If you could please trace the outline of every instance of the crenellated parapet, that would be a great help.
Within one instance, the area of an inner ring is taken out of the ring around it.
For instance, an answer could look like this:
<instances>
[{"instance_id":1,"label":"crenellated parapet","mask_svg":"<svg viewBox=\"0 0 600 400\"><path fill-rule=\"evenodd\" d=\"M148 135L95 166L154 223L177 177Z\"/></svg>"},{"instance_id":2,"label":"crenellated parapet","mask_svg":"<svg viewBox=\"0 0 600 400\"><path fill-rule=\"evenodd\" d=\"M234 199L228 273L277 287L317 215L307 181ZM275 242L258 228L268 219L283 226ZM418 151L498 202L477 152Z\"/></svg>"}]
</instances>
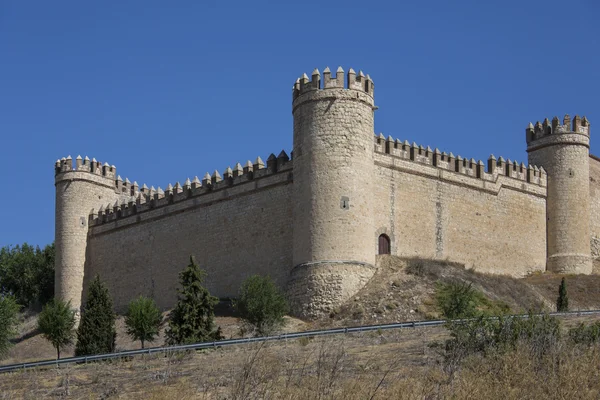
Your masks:
<instances>
[{"instance_id":1,"label":"crenellated parapet","mask_svg":"<svg viewBox=\"0 0 600 400\"><path fill-rule=\"evenodd\" d=\"M365 75L361 70L357 74L351 67L346 75L341 66L336 71L333 77L328 66L323 72L323 78L317 68L312 72L310 80L305 72L301 77L297 79L293 87L293 100L306 93L320 90L335 89L344 89L360 91L372 97L374 96L374 85L372 80L369 75Z\"/></svg>"},{"instance_id":2,"label":"crenellated parapet","mask_svg":"<svg viewBox=\"0 0 600 400\"><path fill-rule=\"evenodd\" d=\"M588 120L585 116L582 118L577 115L572 119L566 113L561 124L559 117L555 116L550 122L547 117L542 122L538 121L534 124L530 123L526 129L526 140L529 152L532 148L536 149L550 143L571 143L575 141L580 142L589 146L590 124Z\"/></svg>"},{"instance_id":3,"label":"crenellated parapet","mask_svg":"<svg viewBox=\"0 0 600 400\"><path fill-rule=\"evenodd\" d=\"M427 147L406 141L403 142L390 136L386 138L382 133L374 136L375 146L375 152L389 155L393 157L414 162L418 164L426 165L487 181L496 182L498 175L545 187L547 182L546 172L544 168L517 162L501 157L497 158L492 154L486 161L464 158L459 155L443 152L436 148Z\"/></svg>"},{"instance_id":4,"label":"crenellated parapet","mask_svg":"<svg viewBox=\"0 0 600 400\"><path fill-rule=\"evenodd\" d=\"M192 179L187 178L182 185L179 181L174 184L169 183L164 190L160 186L156 188L144 185L138 190L135 182L136 189L132 191L130 196L123 197L119 200L103 205L98 209L91 210L89 216L90 227L137 215L141 213L170 205L218 191L242 185L249 182L254 182L281 172L292 172L292 162L286 152L282 150L278 156L271 154L268 158L266 164L261 157L257 157L254 162L248 160L243 167L239 162L233 168L227 167L222 174L216 169L212 174L208 172L201 179L197 176Z\"/></svg>"},{"instance_id":5,"label":"crenellated parapet","mask_svg":"<svg viewBox=\"0 0 600 400\"><path fill-rule=\"evenodd\" d=\"M91 160L86 156L83 160L81 156L77 157L74 164L71 156L55 161L55 176L63 173L77 171L88 172L93 174L111 179L116 178L116 167L107 163L102 164L94 158Z\"/></svg>"}]
</instances>

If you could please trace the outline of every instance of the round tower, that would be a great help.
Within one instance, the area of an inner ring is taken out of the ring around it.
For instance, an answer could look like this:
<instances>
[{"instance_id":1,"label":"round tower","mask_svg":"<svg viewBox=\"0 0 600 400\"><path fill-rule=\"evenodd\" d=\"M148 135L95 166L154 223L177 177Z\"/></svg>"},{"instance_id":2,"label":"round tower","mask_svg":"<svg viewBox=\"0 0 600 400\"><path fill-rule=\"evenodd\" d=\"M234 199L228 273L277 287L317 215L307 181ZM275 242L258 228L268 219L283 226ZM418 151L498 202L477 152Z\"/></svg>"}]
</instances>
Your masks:
<instances>
[{"instance_id":1,"label":"round tower","mask_svg":"<svg viewBox=\"0 0 600 400\"><path fill-rule=\"evenodd\" d=\"M357 292L374 273L375 251L372 198L372 184L374 169L374 86L370 77L350 69L345 79L341 66L332 78L329 68L324 70L322 87L320 72L315 69L310 80L305 73L293 86L293 185L294 189L293 222L293 265L290 289L293 310L297 315L312 317L328 312Z\"/></svg>"},{"instance_id":2,"label":"round tower","mask_svg":"<svg viewBox=\"0 0 600 400\"><path fill-rule=\"evenodd\" d=\"M72 308L79 312L81 306L89 217L92 210L98 211L102 204L114 203L118 198L119 182L116 177L116 168L107 164L103 166L95 160L77 158L73 169L73 161L70 156L57 161L55 165L56 208L55 213L55 246L56 250L55 267L55 297L65 301L71 301Z\"/></svg>"},{"instance_id":3,"label":"round tower","mask_svg":"<svg viewBox=\"0 0 600 400\"><path fill-rule=\"evenodd\" d=\"M547 270L559 273L574 273L589 274L593 271L590 246L590 205L589 182L589 141L590 125L587 119L575 116L572 122L567 114L561 124L557 116L551 122L545 119L543 123L537 122L534 127L531 122L526 130L527 148L529 163L543 167L548 174L547 193Z\"/></svg>"}]
</instances>

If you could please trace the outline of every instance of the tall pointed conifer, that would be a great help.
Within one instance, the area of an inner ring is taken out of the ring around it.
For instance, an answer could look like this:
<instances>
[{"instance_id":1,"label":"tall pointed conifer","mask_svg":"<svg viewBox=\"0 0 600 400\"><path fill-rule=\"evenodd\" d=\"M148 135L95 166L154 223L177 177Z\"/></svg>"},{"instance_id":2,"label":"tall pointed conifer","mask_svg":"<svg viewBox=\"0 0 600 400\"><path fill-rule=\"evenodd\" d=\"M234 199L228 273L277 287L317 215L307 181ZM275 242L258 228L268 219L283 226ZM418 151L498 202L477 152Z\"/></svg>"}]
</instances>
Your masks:
<instances>
[{"instance_id":1,"label":"tall pointed conifer","mask_svg":"<svg viewBox=\"0 0 600 400\"><path fill-rule=\"evenodd\" d=\"M110 353L114 351L115 347L116 332L115 327L115 314L113 310L113 303L108 290L97 275L90 285L86 302L82 310L82 315L77 332L77 342L75 352L76 356Z\"/></svg>"},{"instance_id":2,"label":"tall pointed conifer","mask_svg":"<svg viewBox=\"0 0 600 400\"><path fill-rule=\"evenodd\" d=\"M175 308L171 311L169 326L166 332L166 341L168 345L185 344L217 340L221 338L220 329L215 330L214 319L214 307L218 302L218 298L210 295L209 291L203 286L206 273L201 269L192 256L190 256L190 263L179 275L181 287L178 291L178 300Z\"/></svg>"}]
</instances>

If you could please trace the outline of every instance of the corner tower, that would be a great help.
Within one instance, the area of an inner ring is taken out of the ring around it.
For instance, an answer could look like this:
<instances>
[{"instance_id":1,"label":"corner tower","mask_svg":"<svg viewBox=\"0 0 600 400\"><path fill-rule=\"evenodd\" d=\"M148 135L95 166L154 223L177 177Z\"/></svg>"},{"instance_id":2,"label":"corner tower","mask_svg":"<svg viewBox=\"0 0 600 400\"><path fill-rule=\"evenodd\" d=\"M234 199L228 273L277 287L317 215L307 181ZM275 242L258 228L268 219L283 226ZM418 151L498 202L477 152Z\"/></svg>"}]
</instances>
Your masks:
<instances>
[{"instance_id":1,"label":"corner tower","mask_svg":"<svg viewBox=\"0 0 600 400\"><path fill-rule=\"evenodd\" d=\"M557 116L551 122L545 119L543 123L537 122L535 126L530 123L526 131L527 148L529 163L534 165L542 166L548 173L547 209L547 270L559 273L574 273L589 274L593 271L590 246L590 205L589 182L589 143L590 125L587 119L576 116L571 120L567 114L561 123Z\"/></svg>"},{"instance_id":2,"label":"corner tower","mask_svg":"<svg viewBox=\"0 0 600 400\"><path fill-rule=\"evenodd\" d=\"M346 77L341 66L333 78L328 67L324 70L322 83L320 72L315 69L310 80L305 73L293 86L293 177L294 181L293 230L293 268L291 277L290 292L294 313L310 318L328 312L358 291L374 273L375 253L375 232L373 224L372 190L374 167L374 86L370 77L350 69Z\"/></svg>"},{"instance_id":3,"label":"corner tower","mask_svg":"<svg viewBox=\"0 0 600 400\"><path fill-rule=\"evenodd\" d=\"M116 178L116 168L87 158L77 157L74 167L72 158L70 157L57 160L55 166L56 207L55 214L55 243L56 249L55 272L55 297L65 301L71 301L72 306L76 311L80 311L84 276L89 216L93 209L97 211L103 205L112 204L119 199L119 187L123 184Z\"/></svg>"}]
</instances>

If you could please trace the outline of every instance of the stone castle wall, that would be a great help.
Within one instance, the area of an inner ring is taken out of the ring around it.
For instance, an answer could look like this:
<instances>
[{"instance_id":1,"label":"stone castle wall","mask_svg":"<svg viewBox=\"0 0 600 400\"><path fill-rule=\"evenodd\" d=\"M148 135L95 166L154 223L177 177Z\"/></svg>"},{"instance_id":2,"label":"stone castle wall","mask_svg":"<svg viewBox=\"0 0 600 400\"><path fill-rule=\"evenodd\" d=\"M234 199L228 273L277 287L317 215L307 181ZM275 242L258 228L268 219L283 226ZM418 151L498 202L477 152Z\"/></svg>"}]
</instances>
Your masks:
<instances>
[{"instance_id":1,"label":"stone castle wall","mask_svg":"<svg viewBox=\"0 0 600 400\"><path fill-rule=\"evenodd\" d=\"M590 199L590 219L591 241L591 254L594 259L600 257L600 158L591 155L589 161L590 168L589 177Z\"/></svg>"},{"instance_id":2,"label":"stone castle wall","mask_svg":"<svg viewBox=\"0 0 600 400\"><path fill-rule=\"evenodd\" d=\"M178 274L188 263L191 254L207 273L206 285L213 294L222 298L235 297L243 280L253 274L270 275L279 285L284 286L292 263L291 164L286 155L282 163L265 168L252 170L252 164L236 176L227 176L227 170L223 180L215 181L216 174L193 187L191 182L183 186L177 185L160 196L157 191L151 200L140 201L143 196L108 213L92 216L86 253L84 294L91 279L97 274L106 282L114 299L116 311L122 312L130 300L139 295L152 296L163 310L175 304L178 284Z\"/></svg>"},{"instance_id":3,"label":"stone castle wall","mask_svg":"<svg viewBox=\"0 0 600 400\"><path fill-rule=\"evenodd\" d=\"M545 174L539 170L501 159L489 158L487 171L483 162L477 162L419 146L380 137L376 139L376 198L375 217L376 235L385 234L391 238L392 255L456 261L484 272L522 276L530 271L544 270L546 261L546 233L545 222L546 190ZM374 252L378 240L372 238Z\"/></svg>"},{"instance_id":4,"label":"stone castle wall","mask_svg":"<svg viewBox=\"0 0 600 400\"><path fill-rule=\"evenodd\" d=\"M561 125L557 118L526 128L530 165L492 156L484 163L379 135L373 137L374 84L368 75L338 69L333 77L329 69L299 78L293 88L294 157L291 161L285 152L226 170L158 190L120 179L115 167L78 157L74 166L70 158L56 161L56 197L57 295L78 307L89 283L96 274L107 283L118 312L123 312L129 301L140 295L152 296L162 310L172 307L176 301L179 273L188 263L191 254L207 272L206 284L211 293L221 298L235 297L243 280L253 274L270 275L291 299L294 312L299 316L312 317L327 313L361 289L375 273L379 235L389 236L392 255L453 261L484 272L521 276L537 270L591 272L591 257L600 258L600 159L589 155L589 120L575 116L572 126L568 114Z\"/></svg>"}]
</instances>

